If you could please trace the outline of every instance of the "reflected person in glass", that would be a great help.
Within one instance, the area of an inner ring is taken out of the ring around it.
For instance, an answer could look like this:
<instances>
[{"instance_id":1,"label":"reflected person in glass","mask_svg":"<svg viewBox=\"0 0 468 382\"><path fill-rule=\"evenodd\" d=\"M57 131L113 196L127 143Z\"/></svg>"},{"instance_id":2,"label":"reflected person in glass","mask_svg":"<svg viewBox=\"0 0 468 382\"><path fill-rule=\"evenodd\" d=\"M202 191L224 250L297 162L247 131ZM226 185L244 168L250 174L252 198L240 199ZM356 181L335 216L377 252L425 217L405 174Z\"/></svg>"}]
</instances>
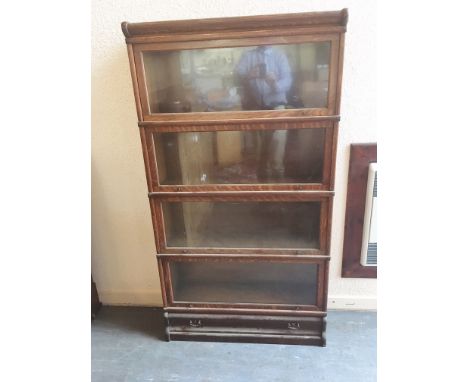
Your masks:
<instances>
[{"instance_id":1,"label":"reflected person in glass","mask_svg":"<svg viewBox=\"0 0 468 382\"><path fill-rule=\"evenodd\" d=\"M285 109L287 102L287 94L291 88L292 82L291 69L286 55L279 49L268 46L259 46L253 49L249 49L244 52L235 68L235 74L242 91L242 105L244 110Z\"/></svg>"},{"instance_id":2,"label":"reflected person in glass","mask_svg":"<svg viewBox=\"0 0 468 382\"><path fill-rule=\"evenodd\" d=\"M235 69L235 74L241 89L242 106L244 110L278 110L285 109L287 104L287 94L290 90L293 82L290 65L286 56L280 49L269 46L259 46L253 49L246 50L241 57ZM258 156L257 176L260 182L284 178L284 157L286 141L286 131L260 131L253 142L246 142L246 146L253 146Z\"/></svg>"}]
</instances>

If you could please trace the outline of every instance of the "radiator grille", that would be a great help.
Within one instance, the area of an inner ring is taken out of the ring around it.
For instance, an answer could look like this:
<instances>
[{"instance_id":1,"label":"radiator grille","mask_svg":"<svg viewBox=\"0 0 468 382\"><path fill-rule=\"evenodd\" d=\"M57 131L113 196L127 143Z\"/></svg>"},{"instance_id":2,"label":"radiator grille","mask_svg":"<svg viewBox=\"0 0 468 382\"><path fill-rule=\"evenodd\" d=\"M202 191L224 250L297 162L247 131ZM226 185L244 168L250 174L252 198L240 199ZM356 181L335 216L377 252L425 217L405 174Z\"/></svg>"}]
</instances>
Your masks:
<instances>
[{"instance_id":1,"label":"radiator grille","mask_svg":"<svg viewBox=\"0 0 468 382\"><path fill-rule=\"evenodd\" d=\"M377 265L377 243L368 243L367 256L367 264L370 265Z\"/></svg>"},{"instance_id":2,"label":"radiator grille","mask_svg":"<svg viewBox=\"0 0 468 382\"><path fill-rule=\"evenodd\" d=\"M377 196L377 173L376 171L374 179L373 192L373 197L376 198Z\"/></svg>"}]
</instances>

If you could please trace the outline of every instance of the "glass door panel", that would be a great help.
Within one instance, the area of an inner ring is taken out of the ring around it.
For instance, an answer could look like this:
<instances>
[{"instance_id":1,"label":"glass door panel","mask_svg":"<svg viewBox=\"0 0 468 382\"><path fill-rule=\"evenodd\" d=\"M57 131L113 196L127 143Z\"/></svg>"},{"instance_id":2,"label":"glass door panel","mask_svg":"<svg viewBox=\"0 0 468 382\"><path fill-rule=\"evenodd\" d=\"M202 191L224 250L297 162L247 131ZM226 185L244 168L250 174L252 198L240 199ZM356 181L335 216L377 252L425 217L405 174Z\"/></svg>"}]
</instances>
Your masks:
<instances>
[{"instance_id":1,"label":"glass door panel","mask_svg":"<svg viewBox=\"0 0 468 382\"><path fill-rule=\"evenodd\" d=\"M173 113L254 110L317 108L326 108L328 97L331 41L280 45L264 45L258 46L183 50L173 51L143 51L143 58L145 77L150 113Z\"/></svg>"},{"instance_id":2,"label":"glass door panel","mask_svg":"<svg viewBox=\"0 0 468 382\"><path fill-rule=\"evenodd\" d=\"M196 202L162 202L163 213L167 247L236 248L291 248L320 249L320 202L247 202Z\"/></svg>"},{"instance_id":3,"label":"glass door panel","mask_svg":"<svg viewBox=\"0 0 468 382\"><path fill-rule=\"evenodd\" d=\"M153 134L159 181L160 185L244 184L301 183L321 183L323 175L325 136L326 128L311 128L306 129L219 131L195 132L181 132L177 133L163 132Z\"/></svg>"},{"instance_id":4,"label":"glass door panel","mask_svg":"<svg viewBox=\"0 0 468 382\"><path fill-rule=\"evenodd\" d=\"M317 305L317 277L318 265L310 263L238 262L216 261L197 261L193 262L170 262L171 279L173 290L174 302L228 303L286 304L293 305Z\"/></svg>"}]
</instances>

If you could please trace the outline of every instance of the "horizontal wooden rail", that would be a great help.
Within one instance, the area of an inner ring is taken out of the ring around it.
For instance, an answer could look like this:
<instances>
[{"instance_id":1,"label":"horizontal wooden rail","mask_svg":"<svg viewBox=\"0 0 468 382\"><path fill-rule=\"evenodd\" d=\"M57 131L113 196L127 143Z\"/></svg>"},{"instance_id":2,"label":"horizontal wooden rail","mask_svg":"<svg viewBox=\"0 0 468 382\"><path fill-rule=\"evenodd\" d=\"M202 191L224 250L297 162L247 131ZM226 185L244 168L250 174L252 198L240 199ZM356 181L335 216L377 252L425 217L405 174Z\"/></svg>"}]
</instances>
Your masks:
<instances>
[{"instance_id":1,"label":"horizontal wooden rail","mask_svg":"<svg viewBox=\"0 0 468 382\"><path fill-rule=\"evenodd\" d=\"M254 29L269 28L306 27L327 26L337 26L346 27L348 20L348 11L346 8L338 11L314 12L287 14L219 18L212 18L192 20L191 19L183 20L161 21L152 22L132 23L125 21L121 23L122 31L126 38L142 36L148 36L162 34L187 33L199 33L217 31Z\"/></svg>"}]
</instances>

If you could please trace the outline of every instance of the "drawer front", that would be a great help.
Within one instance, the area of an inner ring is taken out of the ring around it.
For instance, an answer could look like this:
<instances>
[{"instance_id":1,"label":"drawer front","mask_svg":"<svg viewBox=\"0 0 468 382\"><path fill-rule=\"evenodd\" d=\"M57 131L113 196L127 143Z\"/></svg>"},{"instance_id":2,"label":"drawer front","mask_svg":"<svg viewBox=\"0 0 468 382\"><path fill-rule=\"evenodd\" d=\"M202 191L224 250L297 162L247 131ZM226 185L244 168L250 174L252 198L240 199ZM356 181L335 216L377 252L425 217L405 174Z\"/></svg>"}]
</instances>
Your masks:
<instances>
[{"instance_id":1,"label":"drawer front","mask_svg":"<svg viewBox=\"0 0 468 382\"><path fill-rule=\"evenodd\" d=\"M229 315L205 314L190 314L166 313L167 322L171 332L207 332L214 333L218 332L223 333L246 333L298 335L321 335L323 328L323 317L305 317L283 316Z\"/></svg>"}]
</instances>

